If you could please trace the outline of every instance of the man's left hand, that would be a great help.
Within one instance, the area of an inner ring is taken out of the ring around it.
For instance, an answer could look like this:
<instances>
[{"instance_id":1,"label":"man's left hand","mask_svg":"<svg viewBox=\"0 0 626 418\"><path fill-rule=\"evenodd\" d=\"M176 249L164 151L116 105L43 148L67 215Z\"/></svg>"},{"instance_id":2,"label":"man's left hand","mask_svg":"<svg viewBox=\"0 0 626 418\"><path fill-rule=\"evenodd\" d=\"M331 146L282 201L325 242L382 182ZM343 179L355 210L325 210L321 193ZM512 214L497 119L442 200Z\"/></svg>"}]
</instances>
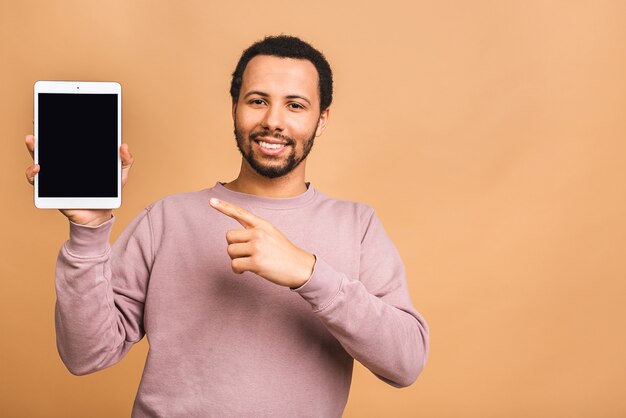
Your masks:
<instances>
[{"instance_id":1,"label":"man's left hand","mask_svg":"<svg viewBox=\"0 0 626 418\"><path fill-rule=\"evenodd\" d=\"M238 221L246 229L240 230L229 230L226 234L226 239L228 243L227 252L231 259L231 267L235 273L240 274L246 271L250 271L278 285L296 288L304 284L311 276L315 262L315 256L294 245L277 229L269 222L243 208L231 203L211 198L210 205L224 214Z\"/></svg>"}]
</instances>

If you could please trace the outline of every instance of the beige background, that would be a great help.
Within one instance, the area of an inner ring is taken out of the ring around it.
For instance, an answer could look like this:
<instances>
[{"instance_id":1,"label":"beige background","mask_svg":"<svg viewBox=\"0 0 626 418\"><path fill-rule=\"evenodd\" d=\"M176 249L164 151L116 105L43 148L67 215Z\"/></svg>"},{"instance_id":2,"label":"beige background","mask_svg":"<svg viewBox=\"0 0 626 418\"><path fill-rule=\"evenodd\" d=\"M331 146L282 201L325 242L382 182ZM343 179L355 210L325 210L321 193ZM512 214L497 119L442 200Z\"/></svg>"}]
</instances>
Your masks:
<instances>
[{"instance_id":1,"label":"beige background","mask_svg":"<svg viewBox=\"0 0 626 418\"><path fill-rule=\"evenodd\" d=\"M55 210L37 210L23 172L29 161L22 137L32 131L33 83L39 79L120 81L123 86L123 136L137 158L112 238L147 204L170 193L199 190L236 177L240 158L233 139L228 91L230 75L243 48L266 34L295 33L325 52L335 71L336 94L328 129L316 143L308 163L308 180L328 195L373 204L405 261L413 303L429 322L432 338L430 363L415 385L401 390L385 385L360 365L356 369L345 417L626 417L625 258L626 235L624 177L626 173L626 1L466 1L422 2L390 0L369 5L360 1L289 2L276 0L231 3L202 1L0 1L0 157L2 193L0 287L0 415L4 417L100 417L129 416L147 348L143 341L117 366L89 376L75 377L65 370L56 353L53 318L55 257L68 232L67 221Z\"/></svg>"}]
</instances>

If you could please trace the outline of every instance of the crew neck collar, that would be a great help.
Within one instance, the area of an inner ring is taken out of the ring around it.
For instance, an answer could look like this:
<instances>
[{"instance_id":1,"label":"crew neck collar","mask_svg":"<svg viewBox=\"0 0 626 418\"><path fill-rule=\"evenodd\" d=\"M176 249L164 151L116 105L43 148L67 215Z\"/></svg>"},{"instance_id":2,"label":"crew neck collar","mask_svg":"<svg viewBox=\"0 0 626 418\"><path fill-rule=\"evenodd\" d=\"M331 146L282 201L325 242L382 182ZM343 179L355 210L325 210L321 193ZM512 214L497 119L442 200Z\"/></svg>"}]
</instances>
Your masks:
<instances>
[{"instance_id":1,"label":"crew neck collar","mask_svg":"<svg viewBox=\"0 0 626 418\"><path fill-rule=\"evenodd\" d=\"M310 182L305 182L307 190L301 194L293 197L283 198L277 198L255 195L233 191L225 187L223 183L218 181L212 189L217 198L240 205L249 206L260 208L277 209L291 209L304 206L312 202L316 193Z\"/></svg>"}]
</instances>

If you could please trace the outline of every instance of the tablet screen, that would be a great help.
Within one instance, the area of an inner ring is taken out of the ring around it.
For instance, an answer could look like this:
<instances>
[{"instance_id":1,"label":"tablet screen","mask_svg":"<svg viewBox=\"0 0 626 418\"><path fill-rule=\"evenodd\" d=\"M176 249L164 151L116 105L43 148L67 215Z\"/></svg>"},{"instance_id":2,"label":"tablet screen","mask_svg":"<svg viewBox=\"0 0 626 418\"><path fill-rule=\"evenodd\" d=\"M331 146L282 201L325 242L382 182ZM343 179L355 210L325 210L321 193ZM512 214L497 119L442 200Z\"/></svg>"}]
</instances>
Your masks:
<instances>
[{"instance_id":1,"label":"tablet screen","mask_svg":"<svg viewBox=\"0 0 626 418\"><path fill-rule=\"evenodd\" d=\"M114 94L90 94L38 93L38 139L39 155L38 161L41 167L39 175L39 197L99 197L117 197L118 186L118 96Z\"/></svg>"}]
</instances>

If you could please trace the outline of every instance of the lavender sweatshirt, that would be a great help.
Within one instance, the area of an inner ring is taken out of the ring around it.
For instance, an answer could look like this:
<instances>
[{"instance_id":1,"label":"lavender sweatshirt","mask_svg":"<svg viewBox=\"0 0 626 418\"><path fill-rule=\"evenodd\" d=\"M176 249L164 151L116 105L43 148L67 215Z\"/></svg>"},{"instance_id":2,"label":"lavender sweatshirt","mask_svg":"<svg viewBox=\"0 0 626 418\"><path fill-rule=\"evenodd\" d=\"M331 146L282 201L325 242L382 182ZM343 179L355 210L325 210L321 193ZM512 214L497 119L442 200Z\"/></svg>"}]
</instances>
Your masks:
<instances>
[{"instance_id":1,"label":"lavender sweatshirt","mask_svg":"<svg viewBox=\"0 0 626 418\"><path fill-rule=\"evenodd\" d=\"M371 206L330 198L307 184L307 192L291 198L268 198L230 191L218 182L214 187L197 192L172 195L147 206L127 227L111 247L108 242L114 218L95 228L70 223L70 238L59 251L56 272L56 326L58 351L70 372L80 375L103 369L119 361L145 333L150 349L133 409L133 417L340 417L347 401L355 358L384 382L400 388L413 383L425 364L428 351L428 331L426 323L410 302L402 260ZM272 223L296 245L317 256L311 278L297 290L278 286L249 271L239 275L232 272L225 234L230 229L242 229L241 225L208 205L211 196L240 205Z\"/></svg>"}]
</instances>

